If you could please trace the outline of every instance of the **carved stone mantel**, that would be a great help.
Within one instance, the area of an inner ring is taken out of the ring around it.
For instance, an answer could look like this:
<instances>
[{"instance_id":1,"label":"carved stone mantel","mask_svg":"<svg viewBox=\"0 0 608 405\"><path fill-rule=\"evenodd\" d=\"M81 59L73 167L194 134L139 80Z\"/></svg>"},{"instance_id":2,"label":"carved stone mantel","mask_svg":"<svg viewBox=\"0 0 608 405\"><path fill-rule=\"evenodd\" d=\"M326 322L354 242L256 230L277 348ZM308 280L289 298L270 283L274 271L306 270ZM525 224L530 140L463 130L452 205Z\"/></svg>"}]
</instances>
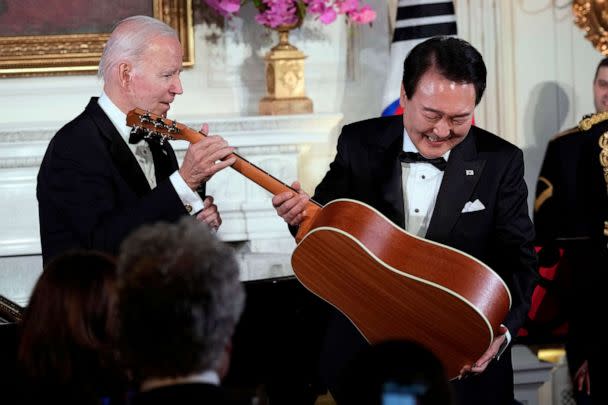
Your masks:
<instances>
[{"instance_id":1,"label":"carved stone mantel","mask_svg":"<svg viewBox=\"0 0 608 405\"><path fill-rule=\"evenodd\" d=\"M49 141L63 123L38 123L20 125L0 126L0 210L3 214L0 218L0 294L11 296L18 302L26 303L30 288L41 268L37 202L35 192L38 169ZM220 134L234 147L241 156L288 184L302 176L300 169L314 166L324 173L332 148L328 143L342 120L342 115L328 113L285 116L263 116L229 117L206 119L212 134ZM271 195L256 184L230 168L215 175L208 185L207 192L214 197L222 216L223 223L218 234L223 240L232 243L240 260L243 280L278 277L292 274L289 258L295 244L285 224L276 214L270 201ZM193 128L199 129L204 118L196 117L179 117L179 121ZM177 141L172 143L181 161L187 147L187 142ZM315 148L323 153L311 154L310 149Z\"/></svg>"}]
</instances>

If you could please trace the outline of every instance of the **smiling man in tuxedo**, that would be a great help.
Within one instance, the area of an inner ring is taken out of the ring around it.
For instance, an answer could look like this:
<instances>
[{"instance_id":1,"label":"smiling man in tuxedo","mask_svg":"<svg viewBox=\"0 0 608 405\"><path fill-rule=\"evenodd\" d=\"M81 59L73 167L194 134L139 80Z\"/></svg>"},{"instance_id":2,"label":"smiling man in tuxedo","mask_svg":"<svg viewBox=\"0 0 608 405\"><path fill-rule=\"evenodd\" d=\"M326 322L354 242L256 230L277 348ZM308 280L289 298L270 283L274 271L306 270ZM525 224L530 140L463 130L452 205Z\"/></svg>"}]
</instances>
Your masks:
<instances>
[{"instance_id":1,"label":"smiling man in tuxedo","mask_svg":"<svg viewBox=\"0 0 608 405\"><path fill-rule=\"evenodd\" d=\"M221 218L211 196L204 196L204 184L216 173L234 162L235 158L225 159L233 150L220 136L210 136L188 147L181 168L169 143L129 136L130 129L126 124L126 113L137 107L158 115L166 115L175 97L183 92L180 77L182 66L182 48L175 30L159 20L145 16L134 16L119 22L109 38L100 61L99 74L104 81L103 92L99 98L93 97L82 113L58 131L49 144L38 175L37 194L39 205L40 230L44 262L70 248L94 249L115 254L121 241L132 231L141 225L162 220L172 222L183 216L192 215L216 229L221 225Z\"/></svg>"},{"instance_id":2,"label":"smiling man in tuxedo","mask_svg":"<svg viewBox=\"0 0 608 405\"><path fill-rule=\"evenodd\" d=\"M336 156L327 174L315 190L314 200L322 204L338 198L349 198L359 200L377 209L396 224L412 234L459 249L486 263L501 276L508 286L512 296L512 306L501 331L484 354L472 366L463 368L461 378L452 384L460 404L511 404L513 400L513 378L509 343L522 324L529 307L531 291L536 277L536 257L533 247L534 231L528 212L522 150L499 137L472 125L474 109L481 99L486 85L486 68L480 53L464 40L448 37L434 37L416 46L405 59L400 101L404 109L404 115L366 120L345 126L338 141ZM340 378L346 364L366 342L348 320L339 313L334 313L328 327L325 349L321 357L321 374L339 404L341 396ZM286 192L273 197L273 203L279 215L293 227L301 223L308 197L295 182L294 187L299 193Z\"/></svg>"}]
</instances>

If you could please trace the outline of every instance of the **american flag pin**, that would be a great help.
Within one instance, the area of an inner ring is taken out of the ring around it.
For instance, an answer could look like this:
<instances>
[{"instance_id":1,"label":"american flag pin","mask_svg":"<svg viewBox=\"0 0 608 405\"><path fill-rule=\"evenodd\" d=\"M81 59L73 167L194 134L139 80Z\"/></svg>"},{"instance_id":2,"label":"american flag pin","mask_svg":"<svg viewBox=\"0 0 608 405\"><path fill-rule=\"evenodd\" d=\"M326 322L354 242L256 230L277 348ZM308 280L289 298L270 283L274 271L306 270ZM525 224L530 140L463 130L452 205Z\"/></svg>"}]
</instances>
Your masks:
<instances>
[{"instance_id":1,"label":"american flag pin","mask_svg":"<svg viewBox=\"0 0 608 405\"><path fill-rule=\"evenodd\" d=\"M474 174L474 170L467 169L466 171L465 169L465 174L468 176L473 176Z\"/></svg>"}]
</instances>

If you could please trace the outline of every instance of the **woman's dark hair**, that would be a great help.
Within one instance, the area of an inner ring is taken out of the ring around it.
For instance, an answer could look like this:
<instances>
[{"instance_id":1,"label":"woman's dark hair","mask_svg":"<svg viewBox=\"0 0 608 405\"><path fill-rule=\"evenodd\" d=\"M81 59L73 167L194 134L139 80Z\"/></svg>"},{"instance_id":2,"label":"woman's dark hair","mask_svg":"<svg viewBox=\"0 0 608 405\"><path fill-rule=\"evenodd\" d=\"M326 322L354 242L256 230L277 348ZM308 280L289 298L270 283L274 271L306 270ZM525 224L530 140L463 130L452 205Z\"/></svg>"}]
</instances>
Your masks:
<instances>
[{"instance_id":1,"label":"woman's dark hair","mask_svg":"<svg viewBox=\"0 0 608 405\"><path fill-rule=\"evenodd\" d=\"M469 43L461 39L444 36L437 36L429 39L419 44L412 49L404 61L403 77L402 82L407 98L411 99L414 95L421 77L430 69L434 69L448 79L460 83L471 83L475 86L476 96L475 104L477 105L481 99L486 87L487 70L481 54Z\"/></svg>"},{"instance_id":2,"label":"woman's dark hair","mask_svg":"<svg viewBox=\"0 0 608 405\"><path fill-rule=\"evenodd\" d=\"M96 384L102 384L101 380L108 370L115 368L117 358L115 350L115 329L116 273L114 259L104 254L90 251L71 251L57 257L47 264L35 286L20 326L20 338L18 352L18 363L21 371L27 380L36 381L49 387L71 386L82 392L97 391Z\"/></svg>"}]
</instances>

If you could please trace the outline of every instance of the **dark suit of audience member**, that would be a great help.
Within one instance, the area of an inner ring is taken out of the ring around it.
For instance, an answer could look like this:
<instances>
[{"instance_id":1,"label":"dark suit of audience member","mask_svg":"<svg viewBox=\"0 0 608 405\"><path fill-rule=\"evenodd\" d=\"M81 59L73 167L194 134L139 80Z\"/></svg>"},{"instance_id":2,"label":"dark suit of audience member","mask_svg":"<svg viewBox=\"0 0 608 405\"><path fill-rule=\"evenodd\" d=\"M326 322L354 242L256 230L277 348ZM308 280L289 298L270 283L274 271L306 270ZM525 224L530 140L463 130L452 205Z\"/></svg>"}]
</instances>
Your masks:
<instances>
[{"instance_id":1,"label":"dark suit of audience member","mask_svg":"<svg viewBox=\"0 0 608 405\"><path fill-rule=\"evenodd\" d=\"M139 391L133 398L133 405L163 404L228 404L227 394L220 388L220 380L227 372L230 356L231 338L244 306L244 291L239 279L239 269L232 249L215 237L207 227L189 218L184 218L176 224L161 223L143 227L127 238L122 245L118 263L119 275L119 299L120 339L122 352L139 386Z\"/></svg>"},{"instance_id":2,"label":"dark suit of audience member","mask_svg":"<svg viewBox=\"0 0 608 405\"><path fill-rule=\"evenodd\" d=\"M166 115L175 96L183 93L179 76L182 65L182 49L175 30L159 20L144 16L136 16L121 21L114 30L105 47L100 63L99 73L104 80L104 89L101 97L92 99L81 114L58 131L49 144L38 174L37 194L39 206L41 244L44 262L70 248L94 249L116 255L120 243L129 233L141 225L161 220L173 221L182 216L193 215L213 228L219 227L221 220L211 197L201 198L195 191L200 190L214 173L233 163L234 159L214 164L232 152L223 139L216 136L208 137L188 148L181 169L168 142L162 145L156 140L131 139L135 144L128 144L130 128L126 124L126 113L137 107L158 115Z\"/></svg>"},{"instance_id":3,"label":"dark suit of audience member","mask_svg":"<svg viewBox=\"0 0 608 405\"><path fill-rule=\"evenodd\" d=\"M548 143L537 186L534 221L537 233L537 244L543 248L538 254L542 257L559 257L558 249L564 250L559 270L569 269L571 282L568 290L564 292L564 302L562 307L567 309L569 328L566 347L568 362L576 395L581 403L585 403L584 395L591 381L592 398L601 395L603 390L590 368L599 366L598 354L600 349L600 337L597 327L606 305L601 300L603 283L602 276L608 262L608 205L608 169L602 166L600 153L604 154L604 161L608 166L608 135L604 135L608 129L608 113L598 113L589 118L589 123L596 122L591 128L584 130L579 127L559 135ZM592 403L606 403L594 398Z\"/></svg>"},{"instance_id":4,"label":"dark suit of audience member","mask_svg":"<svg viewBox=\"0 0 608 405\"><path fill-rule=\"evenodd\" d=\"M436 37L419 44L406 56L400 101L405 111L403 116L377 118L344 126L338 141L336 156L322 182L317 186L313 199L322 204L338 198L349 198L362 201L378 210L396 224L411 233L461 250L481 260L497 272L509 287L513 301L502 330L485 353L470 367L462 370L463 375L476 374L453 383L458 401L464 405L480 403L509 404L513 401L513 376L509 349L499 356L524 322L530 303L531 292L536 278L536 257L533 246L534 233L527 206L527 189L524 180L523 154L520 149L495 135L471 125L473 113L484 92L486 81L486 69L482 57L470 44L456 38ZM350 321L336 311L334 318L329 324L325 349L322 354L321 373L339 404L342 390L339 381L347 363L367 343ZM277 211L292 227L301 222L307 198L305 194L283 193L272 198ZM412 155L420 157L418 161L405 159Z\"/></svg>"},{"instance_id":5,"label":"dark suit of audience member","mask_svg":"<svg viewBox=\"0 0 608 405\"><path fill-rule=\"evenodd\" d=\"M58 256L47 265L35 286L21 322L17 355L18 363L18 383L14 398L15 404L36 404L47 403L88 405L99 404L104 400L112 399L112 403L122 403L126 399L127 379L116 351L116 322L115 313L116 291L116 273L113 259L103 254L89 251L71 251Z\"/></svg>"}]
</instances>

